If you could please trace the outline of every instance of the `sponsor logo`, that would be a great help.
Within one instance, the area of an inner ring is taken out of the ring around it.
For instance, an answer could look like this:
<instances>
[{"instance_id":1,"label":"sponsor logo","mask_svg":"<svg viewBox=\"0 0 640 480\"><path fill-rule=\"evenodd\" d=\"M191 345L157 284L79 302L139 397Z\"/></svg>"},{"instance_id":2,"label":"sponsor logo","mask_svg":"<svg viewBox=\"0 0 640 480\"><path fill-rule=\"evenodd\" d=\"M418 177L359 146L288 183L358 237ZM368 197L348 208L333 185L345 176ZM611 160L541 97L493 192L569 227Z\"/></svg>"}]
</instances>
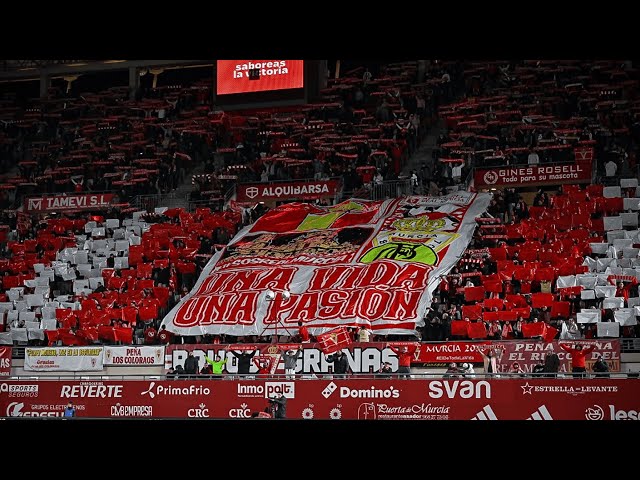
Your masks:
<instances>
[{"instance_id":1,"label":"sponsor logo","mask_svg":"<svg viewBox=\"0 0 640 480\"><path fill-rule=\"evenodd\" d=\"M122 405L118 402L116 405L112 405L111 408L110 413L112 417L151 417L153 414L153 407L145 405Z\"/></svg>"},{"instance_id":2,"label":"sponsor logo","mask_svg":"<svg viewBox=\"0 0 640 480\"><path fill-rule=\"evenodd\" d=\"M264 395L265 389L263 385L246 385L239 383L237 385L237 395L240 397L263 397Z\"/></svg>"},{"instance_id":3,"label":"sponsor logo","mask_svg":"<svg viewBox=\"0 0 640 480\"><path fill-rule=\"evenodd\" d=\"M39 386L36 384L12 384L2 383L0 386L0 393L8 393L8 397L37 397L39 392Z\"/></svg>"},{"instance_id":4,"label":"sponsor logo","mask_svg":"<svg viewBox=\"0 0 640 480\"><path fill-rule=\"evenodd\" d=\"M640 420L640 412L633 410L616 410L614 405L609 405L610 417L611 420Z\"/></svg>"},{"instance_id":5,"label":"sponsor logo","mask_svg":"<svg viewBox=\"0 0 640 480\"><path fill-rule=\"evenodd\" d=\"M498 178L498 174L491 170L490 170L485 173L483 178L486 184L491 185L495 184L497 182Z\"/></svg>"},{"instance_id":6,"label":"sponsor logo","mask_svg":"<svg viewBox=\"0 0 640 480\"><path fill-rule=\"evenodd\" d=\"M585 411L585 418L588 420L603 420L605 415L603 410L599 405L595 405L592 407L588 407Z\"/></svg>"},{"instance_id":7,"label":"sponsor logo","mask_svg":"<svg viewBox=\"0 0 640 480\"><path fill-rule=\"evenodd\" d=\"M450 406L427 404L423 403L405 406L394 406L381 403L368 403L361 403L358 409L358 419L366 420L385 419L403 419L412 420L416 419L431 420L448 419Z\"/></svg>"},{"instance_id":8,"label":"sponsor logo","mask_svg":"<svg viewBox=\"0 0 640 480\"><path fill-rule=\"evenodd\" d=\"M459 397L463 399L474 398L482 398L491 399L491 385L486 381L473 382L468 380L460 381L456 380L452 381L446 380L434 380L429 383L428 392L430 398L440 398L445 397L450 399Z\"/></svg>"},{"instance_id":9,"label":"sponsor logo","mask_svg":"<svg viewBox=\"0 0 640 480\"><path fill-rule=\"evenodd\" d=\"M204 403L200 403L197 408L192 408L187 411L187 416L190 418L209 418L209 410L205 404Z\"/></svg>"},{"instance_id":10,"label":"sponsor logo","mask_svg":"<svg viewBox=\"0 0 640 480\"><path fill-rule=\"evenodd\" d=\"M230 409L229 412L229 417L232 418L250 418L251 416L251 410L247 408L247 404L245 403L241 403L240 408Z\"/></svg>"},{"instance_id":11,"label":"sponsor logo","mask_svg":"<svg viewBox=\"0 0 640 480\"><path fill-rule=\"evenodd\" d=\"M523 391L522 394L543 393L566 393L575 396L587 393L618 393L618 386L614 385L596 385L598 386L590 385L575 386L555 385L530 385L527 381L524 385L520 385Z\"/></svg>"},{"instance_id":12,"label":"sponsor logo","mask_svg":"<svg viewBox=\"0 0 640 480\"><path fill-rule=\"evenodd\" d=\"M191 385L187 387L179 387L158 385L154 382L150 382L148 388L141 393L142 396L147 395L152 399L158 396L179 396L202 395L210 395L211 391L208 387L201 385Z\"/></svg>"},{"instance_id":13,"label":"sponsor logo","mask_svg":"<svg viewBox=\"0 0 640 480\"><path fill-rule=\"evenodd\" d=\"M62 398L122 398L123 385L62 385L60 396Z\"/></svg>"},{"instance_id":14,"label":"sponsor logo","mask_svg":"<svg viewBox=\"0 0 640 480\"><path fill-rule=\"evenodd\" d=\"M367 389L352 389L344 386L340 388L340 398L400 398L400 391L390 385L387 389L380 389L373 386Z\"/></svg>"},{"instance_id":15,"label":"sponsor logo","mask_svg":"<svg viewBox=\"0 0 640 480\"><path fill-rule=\"evenodd\" d=\"M322 392L323 396L328 399L333 393L337 388L337 386L334 382L330 382L325 388Z\"/></svg>"},{"instance_id":16,"label":"sponsor logo","mask_svg":"<svg viewBox=\"0 0 640 480\"><path fill-rule=\"evenodd\" d=\"M497 416L495 414L490 405L486 405L475 416L470 419L473 420L498 420Z\"/></svg>"},{"instance_id":17,"label":"sponsor logo","mask_svg":"<svg viewBox=\"0 0 640 480\"><path fill-rule=\"evenodd\" d=\"M63 416L63 411L44 411L40 412L28 410L24 411L25 405L23 402L12 402L7 406L6 415L8 417L59 417Z\"/></svg>"},{"instance_id":18,"label":"sponsor logo","mask_svg":"<svg viewBox=\"0 0 640 480\"><path fill-rule=\"evenodd\" d=\"M295 398L295 382L265 382L265 398L272 398L273 396L282 394L286 398L291 399Z\"/></svg>"},{"instance_id":19,"label":"sponsor logo","mask_svg":"<svg viewBox=\"0 0 640 480\"><path fill-rule=\"evenodd\" d=\"M249 187L247 188L246 189L246 195L251 199L255 198L258 194L259 193L259 189L256 187Z\"/></svg>"},{"instance_id":20,"label":"sponsor logo","mask_svg":"<svg viewBox=\"0 0 640 480\"><path fill-rule=\"evenodd\" d=\"M553 418L549 412L546 406L547 405L541 405L536 411L532 413L530 417L527 418L527 420L553 420Z\"/></svg>"}]
</instances>

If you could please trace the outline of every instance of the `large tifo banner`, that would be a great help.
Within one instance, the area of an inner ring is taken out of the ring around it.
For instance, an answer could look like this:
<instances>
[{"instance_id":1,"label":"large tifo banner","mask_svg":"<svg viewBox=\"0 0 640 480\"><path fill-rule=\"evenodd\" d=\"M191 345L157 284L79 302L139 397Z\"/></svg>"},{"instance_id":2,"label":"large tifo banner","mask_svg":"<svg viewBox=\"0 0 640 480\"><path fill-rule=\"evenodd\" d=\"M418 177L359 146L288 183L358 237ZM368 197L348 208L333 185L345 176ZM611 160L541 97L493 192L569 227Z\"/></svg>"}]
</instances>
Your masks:
<instances>
[{"instance_id":1,"label":"large tifo banner","mask_svg":"<svg viewBox=\"0 0 640 480\"><path fill-rule=\"evenodd\" d=\"M300 88L304 87L304 60L217 60L217 87L216 91L218 95L289 89Z\"/></svg>"},{"instance_id":2,"label":"large tifo banner","mask_svg":"<svg viewBox=\"0 0 640 480\"><path fill-rule=\"evenodd\" d=\"M26 198L24 208L26 212L34 213L41 212L57 212L75 210L92 210L110 207L114 194L67 194L55 196L31 198Z\"/></svg>"},{"instance_id":3,"label":"large tifo banner","mask_svg":"<svg viewBox=\"0 0 640 480\"><path fill-rule=\"evenodd\" d=\"M340 185L339 180L318 180L314 181L264 183L242 184L237 185L236 196L237 201L242 203L249 202L291 200L311 200L323 198L331 198L335 197Z\"/></svg>"},{"instance_id":4,"label":"large tifo banner","mask_svg":"<svg viewBox=\"0 0 640 480\"><path fill-rule=\"evenodd\" d=\"M7 346L0 346L0 376L9 376L11 372L12 352L12 348Z\"/></svg>"},{"instance_id":5,"label":"large tifo banner","mask_svg":"<svg viewBox=\"0 0 640 480\"><path fill-rule=\"evenodd\" d=\"M522 341L443 342L433 343L425 342L419 343L412 360L412 365L444 366L450 363L471 363L481 366L484 360L477 349L492 346L498 349L497 368L499 372L507 372L513 362L517 362L525 372L530 373L537 364L543 364L547 352L555 352L560 360L559 373L571 372L571 354L560 348L558 342ZM302 351L297 360L295 372L302 375L331 374L334 367L317 343L305 343L296 345L252 344L231 345L225 344L208 345L204 344L174 344L166 346L165 368L183 366L189 352L193 352L201 367L205 365L205 356L211 359L218 355L227 360L223 373L233 374L237 372L237 359L232 352L255 351L255 355L280 355L285 349L301 347ZM350 373L376 373L385 361L390 363L392 372L396 372L399 366L397 356L386 343L380 342L361 343L355 342L342 349L347 359ZM586 358L587 371L592 371L592 364L601 356L606 360L612 372L620 372L620 341L616 339L567 342L570 346L579 343L585 346L594 345L594 349ZM278 356L278 363L272 373L285 374L283 360ZM257 373L258 369L257 365L251 364L250 373Z\"/></svg>"},{"instance_id":6,"label":"large tifo banner","mask_svg":"<svg viewBox=\"0 0 640 480\"><path fill-rule=\"evenodd\" d=\"M314 336L341 325L367 324L378 334L408 334L423 323L423 316L440 277L453 267L471 239L476 225L475 217L486 211L491 195L460 191L443 197L413 196L375 202L351 200L329 207L298 203L286 204L269 211L254 224L246 227L236 235L227 247L213 256L192 291L175 306L162 322L168 330L183 335L218 334L247 335L295 334L301 321Z\"/></svg>"},{"instance_id":7,"label":"large tifo banner","mask_svg":"<svg viewBox=\"0 0 640 480\"><path fill-rule=\"evenodd\" d=\"M25 352L24 369L28 371L98 371L103 370L103 347L47 347L37 348L26 347Z\"/></svg>"},{"instance_id":8,"label":"large tifo banner","mask_svg":"<svg viewBox=\"0 0 640 480\"><path fill-rule=\"evenodd\" d=\"M147 417L156 418L223 418L245 419L265 409L274 395L283 394L287 400L286 417L290 419L431 420L530 420L539 421L562 420L639 420L640 381L617 379L423 379L417 380L339 379L316 380L254 381L177 380L137 381L0 381L0 417L61 417L67 402L73 401L78 417L99 418Z\"/></svg>"},{"instance_id":9,"label":"large tifo banner","mask_svg":"<svg viewBox=\"0 0 640 480\"><path fill-rule=\"evenodd\" d=\"M113 366L151 366L164 364L165 350L165 346L104 346L104 365Z\"/></svg>"},{"instance_id":10,"label":"large tifo banner","mask_svg":"<svg viewBox=\"0 0 640 480\"><path fill-rule=\"evenodd\" d=\"M486 169L476 169L474 173L474 187L479 188L522 186L531 186L551 184L578 183L590 183L592 178L592 165L590 161L576 161L575 163L546 165L524 166L516 166Z\"/></svg>"}]
</instances>

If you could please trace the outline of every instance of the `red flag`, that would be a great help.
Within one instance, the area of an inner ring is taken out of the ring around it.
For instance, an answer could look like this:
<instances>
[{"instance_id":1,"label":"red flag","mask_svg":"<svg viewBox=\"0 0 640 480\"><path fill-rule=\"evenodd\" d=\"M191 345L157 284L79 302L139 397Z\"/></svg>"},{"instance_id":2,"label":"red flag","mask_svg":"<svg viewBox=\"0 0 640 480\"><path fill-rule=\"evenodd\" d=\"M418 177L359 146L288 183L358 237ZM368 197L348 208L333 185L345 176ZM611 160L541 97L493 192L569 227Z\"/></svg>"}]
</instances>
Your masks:
<instances>
[{"instance_id":1,"label":"red flag","mask_svg":"<svg viewBox=\"0 0 640 480\"><path fill-rule=\"evenodd\" d=\"M523 337L528 338L535 337L539 336L544 337L546 332L546 328L547 324L543 322L536 322L534 323L524 323L522 326L522 331Z\"/></svg>"},{"instance_id":2,"label":"red flag","mask_svg":"<svg viewBox=\"0 0 640 480\"><path fill-rule=\"evenodd\" d=\"M558 331L559 330L550 325L546 325L546 330L544 336L543 335L544 342L548 343L554 340L555 337Z\"/></svg>"},{"instance_id":3,"label":"red flag","mask_svg":"<svg viewBox=\"0 0 640 480\"><path fill-rule=\"evenodd\" d=\"M487 333L485 325L483 322L470 322L467 326L467 333L469 338L474 339L487 338Z\"/></svg>"},{"instance_id":4,"label":"red flag","mask_svg":"<svg viewBox=\"0 0 640 480\"><path fill-rule=\"evenodd\" d=\"M341 326L323 334L317 335L316 337L320 345L321 350L326 354L330 354L339 350L347 346L352 342L346 327Z\"/></svg>"},{"instance_id":5,"label":"red flag","mask_svg":"<svg viewBox=\"0 0 640 480\"><path fill-rule=\"evenodd\" d=\"M467 336L467 325L469 322L461 320L455 320L451 321L451 334L457 336Z\"/></svg>"},{"instance_id":6,"label":"red flag","mask_svg":"<svg viewBox=\"0 0 640 480\"><path fill-rule=\"evenodd\" d=\"M478 287L467 287L464 289L465 301L469 302L474 301L483 301L485 297L485 289L482 285Z\"/></svg>"}]
</instances>

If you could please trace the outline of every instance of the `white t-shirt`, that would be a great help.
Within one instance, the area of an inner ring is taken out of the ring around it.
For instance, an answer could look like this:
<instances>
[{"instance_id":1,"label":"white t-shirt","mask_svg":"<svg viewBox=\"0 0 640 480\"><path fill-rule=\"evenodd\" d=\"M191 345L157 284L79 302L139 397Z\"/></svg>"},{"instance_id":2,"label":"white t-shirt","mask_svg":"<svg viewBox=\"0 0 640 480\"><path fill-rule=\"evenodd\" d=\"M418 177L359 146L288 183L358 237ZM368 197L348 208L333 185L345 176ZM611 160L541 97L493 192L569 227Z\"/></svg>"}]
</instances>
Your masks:
<instances>
[{"instance_id":1,"label":"white t-shirt","mask_svg":"<svg viewBox=\"0 0 640 480\"><path fill-rule=\"evenodd\" d=\"M613 161L611 160L605 164L605 168L606 176L609 177L615 176L617 169L617 164Z\"/></svg>"},{"instance_id":2,"label":"white t-shirt","mask_svg":"<svg viewBox=\"0 0 640 480\"><path fill-rule=\"evenodd\" d=\"M528 164L530 165L539 164L539 157L537 153L533 152L528 155Z\"/></svg>"}]
</instances>

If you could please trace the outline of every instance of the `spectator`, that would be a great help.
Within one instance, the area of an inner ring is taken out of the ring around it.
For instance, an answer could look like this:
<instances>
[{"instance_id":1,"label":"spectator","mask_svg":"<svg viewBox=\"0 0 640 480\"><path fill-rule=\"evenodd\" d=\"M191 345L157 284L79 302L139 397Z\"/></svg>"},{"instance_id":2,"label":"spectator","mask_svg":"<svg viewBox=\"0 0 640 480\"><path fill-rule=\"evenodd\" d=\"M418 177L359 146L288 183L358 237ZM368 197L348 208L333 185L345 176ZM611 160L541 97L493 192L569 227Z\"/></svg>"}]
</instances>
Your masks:
<instances>
[{"instance_id":1,"label":"spectator","mask_svg":"<svg viewBox=\"0 0 640 480\"><path fill-rule=\"evenodd\" d=\"M309 343L310 341L310 335L309 335L307 327L302 323L304 322L299 321L298 324L298 333L300 340L301 343Z\"/></svg>"},{"instance_id":2,"label":"spectator","mask_svg":"<svg viewBox=\"0 0 640 480\"><path fill-rule=\"evenodd\" d=\"M416 344L411 345L410 347L405 345L399 347L391 344L386 345L398 356L398 360L399 364L398 373L400 377L406 379L410 378L411 368L411 362L413 354L417 348Z\"/></svg>"},{"instance_id":3,"label":"spectator","mask_svg":"<svg viewBox=\"0 0 640 480\"><path fill-rule=\"evenodd\" d=\"M287 398L282 394L278 395L280 396L275 396L270 399L271 404L274 411L273 417L277 419L286 419L286 410Z\"/></svg>"},{"instance_id":4,"label":"spectator","mask_svg":"<svg viewBox=\"0 0 640 480\"><path fill-rule=\"evenodd\" d=\"M214 378L218 378L222 377L224 365L228 362L226 357L223 361L218 353L216 354L213 361L206 356L205 357L206 362L210 364L212 368L212 373L214 376Z\"/></svg>"},{"instance_id":5,"label":"spectator","mask_svg":"<svg viewBox=\"0 0 640 480\"><path fill-rule=\"evenodd\" d=\"M560 343L559 345L562 349L571 354L572 372L575 377L584 377L586 370L586 356L595 349L595 345L591 345L585 348L583 348L581 344L577 344L572 348L568 343Z\"/></svg>"},{"instance_id":6,"label":"spectator","mask_svg":"<svg viewBox=\"0 0 640 480\"><path fill-rule=\"evenodd\" d=\"M184 370L187 375L196 375L199 371L198 359L194 356L193 351L189 351L188 356L184 363Z\"/></svg>"},{"instance_id":7,"label":"spectator","mask_svg":"<svg viewBox=\"0 0 640 480\"><path fill-rule=\"evenodd\" d=\"M523 369L521 367L518 362L513 362L510 367L509 369L509 373L514 376L517 374L521 377L525 377L525 373Z\"/></svg>"},{"instance_id":8,"label":"spectator","mask_svg":"<svg viewBox=\"0 0 640 480\"><path fill-rule=\"evenodd\" d=\"M458 363L453 362L448 365L448 367L443 376L443 378L457 378L461 372L457 364Z\"/></svg>"},{"instance_id":9,"label":"spectator","mask_svg":"<svg viewBox=\"0 0 640 480\"><path fill-rule=\"evenodd\" d=\"M175 379L176 375L176 373L174 368L173 366L169 368L166 374L167 379Z\"/></svg>"},{"instance_id":10,"label":"spectator","mask_svg":"<svg viewBox=\"0 0 640 480\"><path fill-rule=\"evenodd\" d=\"M618 167L616 163L613 159L610 159L605 165L605 172L607 179L609 179L615 177L617 170Z\"/></svg>"},{"instance_id":11,"label":"spectator","mask_svg":"<svg viewBox=\"0 0 640 480\"><path fill-rule=\"evenodd\" d=\"M246 352L238 353L235 351L231 350L232 355L238 360L238 364L237 373L241 375L246 375L250 373L250 369L252 361L252 359L256 353L256 350L250 352Z\"/></svg>"},{"instance_id":12,"label":"spectator","mask_svg":"<svg viewBox=\"0 0 640 480\"><path fill-rule=\"evenodd\" d=\"M558 355L553 351L547 351L545 355L544 364L544 368L542 372L547 376L552 377L556 377L559 370L560 365L560 361Z\"/></svg>"},{"instance_id":13,"label":"spectator","mask_svg":"<svg viewBox=\"0 0 640 480\"><path fill-rule=\"evenodd\" d=\"M463 363L461 366L460 371L463 377L474 378L475 378L475 373L474 368L472 363Z\"/></svg>"},{"instance_id":14,"label":"spectator","mask_svg":"<svg viewBox=\"0 0 640 480\"><path fill-rule=\"evenodd\" d=\"M348 367L348 361L345 354L342 350L339 350L333 354L326 357L326 361L330 363L334 363L334 373L337 378L346 378Z\"/></svg>"},{"instance_id":15,"label":"spectator","mask_svg":"<svg viewBox=\"0 0 640 480\"><path fill-rule=\"evenodd\" d=\"M378 378L387 378L385 379L391 378L392 370L391 363L387 361L385 361L381 366L377 373L378 373Z\"/></svg>"},{"instance_id":16,"label":"spectator","mask_svg":"<svg viewBox=\"0 0 640 480\"><path fill-rule=\"evenodd\" d=\"M296 349L286 350L282 355L284 362L285 373L287 379L294 379L297 361L301 354L302 350L300 347Z\"/></svg>"},{"instance_id":17,"label":"spectator","mask_svg":"<svg viewBox=\"0 0 640 480\"><path fill-rule=\"evenodd\" d=\"M499 373L498 363L503 353L503 349L499 349L490 345L487 350L485 346L478 346L477 351L481 354L483 358L484 368L484 373L491 375Z\"/></svg>"},{"instance_id":18,"label":"spectator","mask_svg":"<svg viewBox=\"0 0 640 480\"><path fill-rule=\"evenodd\" d=\"M358 337L360 342L364 342L365 343L370 342L370 338L371 332L365 325L362 325L358 333Z\"/></svg>"},{"instance_id":19,"label":"spectator","mask_svg":"<svg viewBox=\"0 0 640 480\"><path fill-rule=\"evenodd\" d=\"M595 374L596 378L609 378L609 373L610 369L607 363L602 356L599 356L597 360L593 365L592 369Z\"/></svg>"},{"instance_id":20,"label":"spectator","mask_svg":"<svg viewBox=\"0 0 640 480\"><path fill-rule=\"evenodd\" d=\"M76 409L72 401L69 401L63 412L63 417L75 417L76 415Z\"/></svg>"},{"instance_id":21,"label":"spectator","mask_svg":"<svg viewBox=\"0 0 640 480\"><path fill-rule=\"evenodd\" d=\"M538 155L532 147L528 156L528 163L530 166L539 164L539 157Z\"/></svg>"}]
</instances>

